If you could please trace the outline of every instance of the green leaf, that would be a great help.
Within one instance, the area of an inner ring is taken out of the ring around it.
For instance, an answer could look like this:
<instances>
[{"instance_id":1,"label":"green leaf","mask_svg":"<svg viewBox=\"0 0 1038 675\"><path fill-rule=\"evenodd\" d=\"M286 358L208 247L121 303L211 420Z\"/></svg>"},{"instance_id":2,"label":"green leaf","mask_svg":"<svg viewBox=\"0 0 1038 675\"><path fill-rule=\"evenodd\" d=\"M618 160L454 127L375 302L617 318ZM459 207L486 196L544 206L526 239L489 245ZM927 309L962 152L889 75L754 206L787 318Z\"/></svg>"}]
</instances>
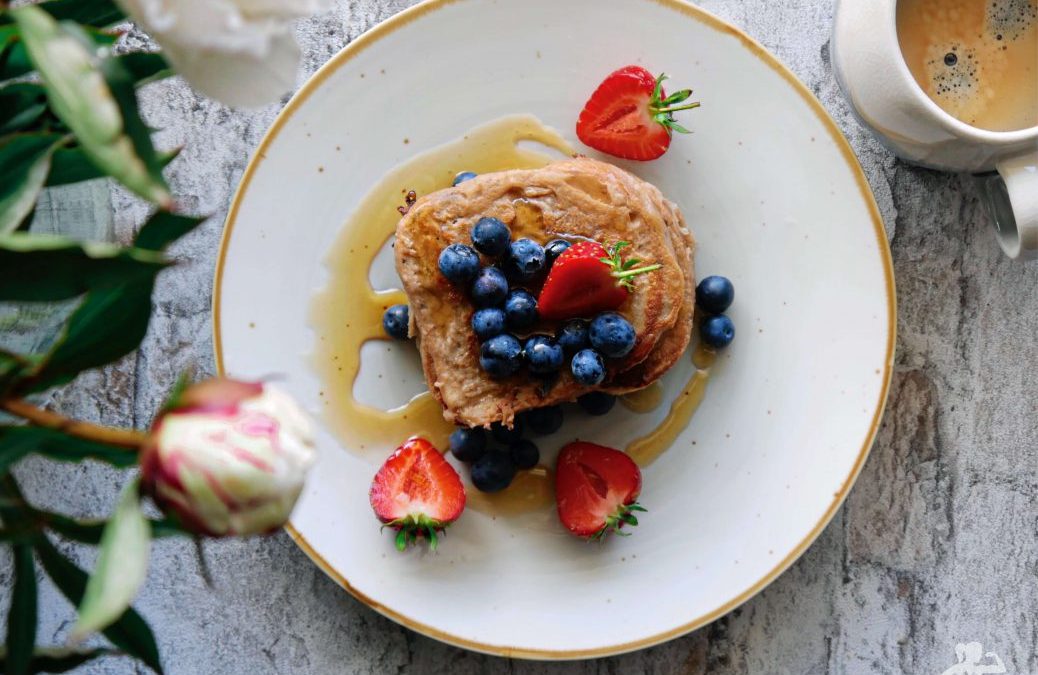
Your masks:
<instances>
[{"instance_id":1,"label":"green leaf","mask_svg":"<svg viewBox=\"0 0 1038 675\"><path fill-rule=\"evenodd\" d=\"M71 518L62 514L36 511L37 515L43 519L47 527L67 539L91 545L97 545L100 541L106 524L105 520L82 520Z\"/></svg>"},{"instance_id":2,"label":"green leaf","mask_svg":"<svg viewBox=\"0 0 1038 675\"><path fill-rule=\"evenodd\" d=\"M126 16L121 10L116 3L111 0L49 0L39 4L40 8L45 10L53 17L58 20L66 20L85 25L101 28L107 27L126 20Z\"/></svg>"},{"instance_id":3,"label":"green leaf","mask_svg":"<svg viewBox=\"0 0 1038 675\"><path fill-rule=\"evenodd\" d=\"M0 476L19 460L34 452L55 461L76 462L91 459L107 463L118 468L127 468L137 464L137 455L133 451L67 435L59 430L30 426L0 426Z\"/></svg>"},{"instance_id":4,"label":"green leaf","mask_svg":"<svg viewBox=\"0 0 1038 675\"><path fill-rule=\"evenodd\" d=\"M134 52L117 57L117 61L126 71L136 86L142 86L173 75L173 70L162 54L155 52Z\"/></svg>"},{"instance_id":5,"label":"green leaf","mask_svg":"<svg viewBox=\"0 0 1038 675\"><path fill-rule=\"evenodd\" d=\"M47 110L46 103L31 103L25 104L21 102L11 107L15 110L7 117L7 110L0 110L0 134L6 134L19 131L29 131L32 126ZM5 102L0 101L0 108L5 107Z\"/></svg>"},{"instance_id":6,"label":"green leaf","mask_svg":"<svg viewBox=\"0 0 1038 675\"><path fill-rule=\"evenodd\" d=\"M22 222L33 210L39 193L45 183L50 167L51 157L58 144L64 141L62 136L50 134L22 134L0 138L0 233L11 232L17 229Z\"/></svg>"},{"instance_id":7,"label":"green leaf","mask_svg":"<svg viewBox=\"0 0 1038 675\"><path fill-rule=\"evenodd\" d=\"M31 545L23 543L13 545L14 569L14 584L9 612L6 648L7 656L4 672L13 675L22 675L32 672L30 668L35 642L37 627L37 586Z\"/></svg>"},{"instance_id":8,"label":"green leaf","mask_svg":"<svg viewBox=\"0 0 1038 675\"><path fill-rule=\"evenodd\" d=\"M145 336L152 309L151 296L153 285L152 279L135 284L96 289L89 292L83 301L70 317L62 333L29 381L26 391L37 392L69 382L80 372L112 362L137 348Z\"/></svg>"},{"instance_id":9,"label":"green leaf","mask_svg":"<svg viewBox=\"0 0 1038 675\"><path fill-rule=\"evenodd\" d=\"M151 541L150 526L141 508L138 479L133 479L125 486L118 504L101 537L99 554L95 569L88 582L78 610L78 618L70 633L70 640L77 642L113 623L129 608L146 578Z\"/></svg>"},{"instance_id":10,"label":"green leaf","mask_svg":"<svg viewBox=\"0 0 1038 675\"><path fill-rule=\"evenodd\" d=\"M109 56L100 57L86 48L83 37L73 24L59 24L48 14L36 6L30 5L11 10L29 54L47 88L51 110L75 133L79 143L94 164L143 198L168 207L171 203L171 195L161 175L161 168L147 129L138 114L132 78L118 60Z\"/></svg>"},{"instance_id":11,"label":"green leaf","mask_svg":"<svg viewBox=\"0 0 1038 675\"><path fill-rule=\"evenodd\" d=\"M0 25L0 81L26 75L34 70L34 66L24 43L20 36L18 27L14 25ZM118 34L105 32L90 28L86 32L92 42L98 47L110 47L119 38Z\"/></svg>"},{"instance_id":12,"label":"green leaf","mask_svg":"<svg viewBox=\"0 0 1038 675\"><path fill-rule=\"evenodd\" d=\"M162 166L151 140L151 130L140 117L136 95L136 83L134 77L118 58L109 57L101 59L99 63L100 69L122 114L125 134L129 138L136 156L143 162L150 185L135 186L128 183L115 172L110 173L142 197L158 204L167 210L172 207L172 199L162 174Z\"/></svg>"},{"instance_id":13,"label":"green leaf","mask_svg":"<svg viewBox=\"0 0 1038 675\"><path fill-rule=\"evenodd\" d=\"M151 529L151 534L154 539L178 536L190 536L193 534L183 529L177 521L168 517L163 519L149 521Z\"/></svg>"},{"instance_id":14,"label":"green leaf","mask_svg":"<svg viewBox=\"0 0 1038 675\"><path fill-rule=\"evenodd\" d=\"M34 83L23 82L8 85L0 88L0 135L28 129L47 111L46 92L42 86Z\"/></svg>"},{"instance_id":15,"label":"green leaf","mask_svg":"<svg viewBox=\"0 0 1038 675\"><path fill-rule=\"evenodd\" d=\"M46 186L50 187L106 177L107 175L93 164L81 147L73 147L71 148L58 148L52 157L50 173L47 178ZM160 165L164 168L180 154L180 148L171 151L159 152L158 157Z\"/></svg>"},{"instance_id":16,"label":"green leaf","mask_svg":"<svg viewBox=\"0 0 1038 675\"><path fill-rule=\"evenodd\" d=\"M20 427L2 427L0 431L0 475L4 474L16 463L35 450L36 445L33 440L8 433Z\"/></svg>"},{"instance_id":17,"label":"green leaf","mask_svg":"<svg viewBox=\"0 0 1038 675\"><path fill-rule=\"evenodd\" d=\"M54 301L78 296L91 289L126 284L148 283L169 262L158 252L100 242L79 242L59 236L19 233L6 234L0 234L0 301Z\"/></svg>"},{"instance_id":18,"label":"green leaf","mask_svg":"<svg viewBox=\"0 0 1038 675\"><path fill-rule=\"evenodd\" d=\"M116 646L143 662L158 673L162 673L158 650L153 633L141 616L131 608L126 610L119 619L101 632ZM39 560L45 571L59 589L73 604L78 606L83 598L87 582L87 574L66 558L45 538L40 538L34 545Z\"/></svg>"},{"instance_id":19,"label":"green leaf","mask_svg":"<svg viewBox=\"0 0 1038 675\"><path fill-rule=\"evenodd\" d=\"M51 168L46 181L46 187L50 187L68 184L105 177L106 175L92 163L80 146L70 148L58 148L52 157Z\"/></svg>"},{"instance_id":20,"label":"green leaf","mask_svg":"<svg viewBox=\"0 0 1038 675\"><path fill-rule=\"evenodd\" d=\"M158 211L151 216L141 229L133 243L137 248L157 251L161 251L174 241L191 231L207 218L199 217L178 215L163 211Z\"/></svg>"},{"instance_id":21,"label":"green leaf","mask_svg":"<svg viewBox=\"0 0 1038 675\"><path fill-rule=\"evenodd\" d=\"M19 355L0 348L0 398L27 372L32 368L29 360Z\"/></svg>"},{"instance_id":22,"label":"green leaf","mask_svg":"<svg viewBox=\"0 0 1038 675\"><path fill-rule=\"evenodd\" d=\"M68 382L80 372L114 361L137 348L146 333L152 309L151 296L154 279L144 279L133 283L99 288L89 291L81 304L71 316L63 332L22 389L26 391L39 391ZM153 215L138 234L136 250L156 252L195 227L205 219L159 211Z\"/></svg>"},{"instance_id":23,"label":"green leaf","mask_svg":"<svg viewBox=\"0 0 1038 675\"><path fill-rule=\"evenodd\" d=\"M46 526L66 539L96 546L100 541L106 522L102 520L83 520L70 518L61 514L36 511L37 515L41 517ZM187 536L191 534L184 530L173 520L166 518L158 520L148 520L152 539L156 539L177 536Z\"/></svg>"},{"instance_id":24,"label":"green leaf","mask_svg":"<svg viewBox=\"0 0 1038 675\"><path fill-rule=\"evenodd\" d=\"M15 25L0 25L0 81L22 76L32 71L32 65L25 50Z\"/></svg>"},{"instance_id":25,"label":"green leaf","mask_svg":"<svg viewBox=\"0 0 1038 675\"><path fill-rule=\"evenodd\" d=\"M11 527L0 528L0 542L7 543L27 543L31 544L34 538L38 536L39 530L34 527L22 524ZM0 673L5 672L1 667Z\"/></svg>"},{"instance_id":26,"label":"green leaf","mask_svg":"<svg viewBox=\"0 0 1038 675\"><path fill-rule=\"evenodd\" d=\"M184 393L190 385L192 378L186 370L180 374L168 393L165 399L156 412L156 419L167 411L177 408L181 406L181 399Z\"/></svg>"},{"instance_id":27,"label":"green leaf","mask_svg":"<svg viewBox=\"0 0 1038 675\"><path fill-rule=\"evenodd\" d=\"M109 649L100 648L85 650L58 648L37 648L32 654L28 672L35 673L63 673L68 672L96 658L117 653ZM6 652L0 652L0 672L6 673L10 672Z\"/></svg>"}]
</instances>

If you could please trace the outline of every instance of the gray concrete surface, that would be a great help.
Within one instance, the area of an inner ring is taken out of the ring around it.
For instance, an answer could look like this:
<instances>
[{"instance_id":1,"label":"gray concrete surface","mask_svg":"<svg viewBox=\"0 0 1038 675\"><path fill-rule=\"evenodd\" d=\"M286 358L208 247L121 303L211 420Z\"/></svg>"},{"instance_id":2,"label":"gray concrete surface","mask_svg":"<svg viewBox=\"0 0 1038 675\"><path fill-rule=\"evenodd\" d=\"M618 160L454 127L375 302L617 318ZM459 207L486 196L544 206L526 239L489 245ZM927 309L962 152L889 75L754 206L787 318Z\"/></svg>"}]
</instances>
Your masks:
<instances>
[{"instance_id":1,"label":"gray concrete surface","mask_svg":"<svg viewBox=\"0 0 1038 675\"><path fill-rule=\"evenodd\" d=\"M705 0L705 8L746 29L799 75L837 120L862 162L883 213L894 256L900 299L897 367L884 426L864 472L835 519L805 556L762 594L708 627L654 649L603 660L554 664L510 661L451 648L397 626L352 599L314 567L286 536L208 544L206 554L216 585L206 589L191 545L179 540L157 543L149 579L138 606L158 632L167 672L178 675L295 673L504 675L767 673L807 674L940 673L955 662L955 644L976 640L1001 657L1010 673L1038 675L1038 264L1014 264L1000 255L971 179L914 168L896 160L854 122L834 83L829 59L829 0ZM161 276L152 326L141 351L52 395L49 405L75 415L112 424L144 425L175 377L185 367L212 374L210 295L217 242L232 191L277 106L257 112L234 112L199 97L177 80L148 87L143 107L163 146L187 145L168 173L185 209L216 215L175 249L183 264ZM29 461L18 470L33 500L84 515L107 513L122 477L99 466L58 467ZM353 0L299 27L307 74L370 26L411 4L405 0ZM98 233L129 239L146 210L122 191L97 182L51 199L49 215L92 219ZM70 627L71 609L47 583L42 590L40 638L59 643ZM141 669L126 658L95 663L85 673L133 673ZM9 557L0 564L0 601L6 607L10 581ZM93 561L90 550L68 549L85 564Z\"/></svg>"}]
</instances>

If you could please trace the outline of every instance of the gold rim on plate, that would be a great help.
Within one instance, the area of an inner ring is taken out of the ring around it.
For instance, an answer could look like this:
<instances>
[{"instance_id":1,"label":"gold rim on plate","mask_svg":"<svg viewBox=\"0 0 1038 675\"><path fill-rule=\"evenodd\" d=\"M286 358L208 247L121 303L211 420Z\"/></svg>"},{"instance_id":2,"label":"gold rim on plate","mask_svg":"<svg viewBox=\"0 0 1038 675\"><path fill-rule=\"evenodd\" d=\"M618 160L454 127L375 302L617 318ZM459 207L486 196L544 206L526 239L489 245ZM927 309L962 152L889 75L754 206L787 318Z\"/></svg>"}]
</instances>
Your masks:
<instances>
[{"instance_id":1,"label":"gold rim on plate","mask_svg":"<svg viewBox=\"0 0 1038 675\"><path fill-rule=\"evenodd\" d=\"M882 386L870 427L854 465L824 514L803 540L757 582L714 610L667 631L634 641L590 649L570 650L540 650L479 643L418 622L378 602L355 589L346 578L331 566L289 522L285 530L316 565L362 603L404 626L441 641L472 650L505 657L547 660L603 657L637 650L659 644L697 629L728 613L761 591L797 560L825 528L845 498L863 466L879 427L891 380L896 332L896 294L891 256L883 224L870 188L852 149L822 105L796 76L761 45L742 31L704 10L681 0L645 0L661 5L738 39L747 49L780 75L798 92L824 125L853 173L872 220L884 269L889 326ZM217 373L225 375L220 328L221 283L229 242L242 200L265 151L297 109L332 73L382 38L424 15L463 0L426 0L391 17L362 34L334 56L311 77L290 100L274 121L250 159L230 206L218 252L213 289L213 340Z\"/></svg>"}]
</instances>

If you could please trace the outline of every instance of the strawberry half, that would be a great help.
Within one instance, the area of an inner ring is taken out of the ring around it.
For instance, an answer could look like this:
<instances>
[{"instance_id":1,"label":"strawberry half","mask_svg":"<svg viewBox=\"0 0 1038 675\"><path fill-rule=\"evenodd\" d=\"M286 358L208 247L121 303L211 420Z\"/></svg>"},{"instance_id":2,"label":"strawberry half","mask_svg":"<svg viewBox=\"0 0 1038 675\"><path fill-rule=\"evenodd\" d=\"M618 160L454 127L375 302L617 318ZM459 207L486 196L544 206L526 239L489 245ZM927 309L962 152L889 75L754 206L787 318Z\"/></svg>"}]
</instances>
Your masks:
<instances>
[{"instance_id":1,"label":"strawberry half","mask_svg":"<svg viewBox=\"0 0 1038 675\"><path fill-rule=\"evenodd\" d=\"M673 119L673 112L700 107L698 101L678 106L692 95L691 89L681 90L668 97L662 87L666 74L655 77L643 67L631 65L617 70L605 78L588 100L577 121L576 130L579 139L588 146L617 157L642 161L655 159L663 155L671 143L672 132L690 133Z\"/></svg>"},{"instance_id":2,"label":"strawberry half","mask_svg":"<svg viewBox=\"0 0 1038 675\"><path fill-rule=\"evenodd\" d=\"M538 311L541 317L550 320L558 320L579 317L589 317L599 312L618 309L624 302L633 288L632 278L658 269L663 265L654 264L637 267L642 261L637 259L622 261L621 256L622 249L629 246L629 242L619 242L607 251L600 243L589 241L580 241L564 251L554 262L538 298Z\"/></svg>"},{"instance_id":3,"label":"strawberry half","mask_svg":"<svg viewBox=\"0 0 1038 675\"><path fill-rule=\"evenodd\" d=\"M458 518L464 510L466 499L464 487L458 474L431 443L421 437L412 437L394 451L379 470L372 483L369 495L371 506L380 521L397 531L396 546L401 551L420 537L427 538L431 550L436 550L438 534Z\"/></svg>"},{"instance_id":4,"label":"strawberry half","mask_svg":"<svg viewBox=\"0 0 1038 675\"><path fill-rule=\"evenodd\" d=\"M569 444L562 449L557 461L555 482L558 514L563 525L573 534L590 539L600 539L612 532L628 534L620 531L625 524L633 526L639 524L633 512L646 510L636 502L641 488L641 473L634 461L623 452L592 443L578 441Z\"/></svg>"}]
</instances>

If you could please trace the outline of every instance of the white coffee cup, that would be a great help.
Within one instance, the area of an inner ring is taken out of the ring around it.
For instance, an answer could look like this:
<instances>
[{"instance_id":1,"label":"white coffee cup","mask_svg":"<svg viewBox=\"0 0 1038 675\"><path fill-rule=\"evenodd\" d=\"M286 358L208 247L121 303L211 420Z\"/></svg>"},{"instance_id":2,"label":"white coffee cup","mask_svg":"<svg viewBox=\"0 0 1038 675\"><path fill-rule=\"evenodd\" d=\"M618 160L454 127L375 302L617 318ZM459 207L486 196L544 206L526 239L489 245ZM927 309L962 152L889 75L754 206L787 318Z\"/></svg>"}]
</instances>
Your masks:
<instances>
[{"instance_id":1,"label":"white coffee cup","mask_svg":"<svg viewBox=\"0 0 1038 675\"><path fill-rule=\"evenodd\" d=\"M998 240L1006 254L1012 258L1038 258L1038 126L1014 131L990 131L970 126L947 113L928 97L913 77L902 55L896 27L896 0L838 0L831 45L832 60L838 82L859 118L893 152L907 161L935 169L975 173L989 208Z\"/></svg>"}]
</instances>

